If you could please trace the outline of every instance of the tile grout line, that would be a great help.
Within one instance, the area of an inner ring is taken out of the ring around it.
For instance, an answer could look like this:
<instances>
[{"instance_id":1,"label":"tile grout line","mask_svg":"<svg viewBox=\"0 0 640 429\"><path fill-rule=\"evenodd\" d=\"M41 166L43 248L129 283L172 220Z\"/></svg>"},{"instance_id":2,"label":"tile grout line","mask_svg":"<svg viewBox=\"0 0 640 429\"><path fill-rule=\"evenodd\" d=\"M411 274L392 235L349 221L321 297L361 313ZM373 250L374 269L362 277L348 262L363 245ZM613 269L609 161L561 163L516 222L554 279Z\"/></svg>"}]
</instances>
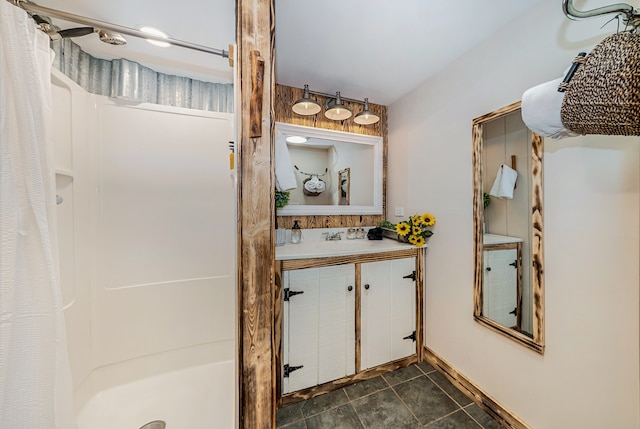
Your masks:
<instances>
[{"instance_id":1,"label":"tile grout line","mask_svg":"<svg viewBox=\"0 0 640 429\"><path fill-rule=\"evenodd\" d=\"M303 420L306 427L306 421L307 419L318 415L335 409L340 407L344 405L350 405L356 415L363 426L363 427L367 428L362 422L359 415L353 406L352 402L375 394L392 387L385 378L381 374L381 379L386 383L386 387L374 391L365 395L352 399L347 392L346 388L341 388L343 391L347 399L347 403L342 403L322 411L313 414L307 415L301 408L302 419L296 420L290 424ZM303 401L307 402L308 400Z\"/></svg>"},{"instance_id":2,"label":"tile grout line","mask_svg":"<svg viewBox=\"0 0 640 429\"><path fill-rule=\"evenodd\" d=\"M387 381L382 375L378 376L386 383L386 387L382 389L378 389L373 392L363 395L357 398L351 398L348 393L346 389L347 388L341 388L344 390L347 397L350 402L356 400L372 395L388 388L392 386L387 382ZM349 386L351 386L356 385L363 382L368 380L365 380L354 384Z\"/></svg>"},{"instance_id":3,"label":"tile grout line","mask_svg":"<svg viewBox=\"0 0 640 429\"><path fill-rule=\"evenodd\" d=\"M459 410L462 410L466 414L477 424L484 429L484 426L479 422L464 409L475 404L473 401L465 406L463 406L457 401L447 392L432 378L428 375L438 370L433 369L432 371L426 372L421 368L417 365L416 365L425 375L432 382L459 407ZM437 421L445 417L444 415L443 417L433 421ZM447 416L449 415L454 414L450 412ZM457 412L457 410L453 412Z\"/></svg>"},{"instance_id":4,"label":"tile grout line","mask_svg":"<svg viewBox=\"0 0 640 429\"><path fill-rule=\"evenodd\" d=\"M353 410L356 416L362 427L362 428L367 429L367 427L363 421L360 415L355 408L353 404L353 401L361 399L375 394L392 387L384 377L381 374L380 377L387 386L385 388L377 390L368 394L364 395L354 399L351 399L346 389L344 389L346 395L349 400L349 404Z\"/></svg>"},{"instance_id":5,"label":"tile grout line","mask_svg":"<svg viewBox=\"0 0 640 429\"><path fill-rule=\"evenodd\" d=\"M427 375L428 378L441 390L460 408L464 408L456 399L443 389L441 385L433 379ZM470 399L468 400L471 400L471 404L475 403Z\"/></svg>"},{"instance_id":6,"label":"tile grout line","mask_svg":"<svg viewBox=\"0 0 640 429\"><path fill-rule=\"evenodd\" d=\"M463 406L454 398L447 392L442 388L442 386L427 374L425 374L440 390L452 400L455 404L477 424L482 428L484 429L484 426L480 423L464 409L475 404L475 402L474 401L470 399L472 403L465 405L467 406ZM435 370L430 372L430 373L434 372L438 372Z\"/></svg>"},{"instance_id":7,"label":"tile grout line","mask_svg":"<svg viewBox=\"0 0 640 429\"><path fill-rule=\"evenodd\" d=\"M427 428L431 425L448 417L452 415L461 410L461 408L459 408L445 415L433 420L425 425L424 427Z\"/></svg>"},{"instance_id":8,"label":"tile grout line","mask_svg":"<svg viewBox=\"0 0 640 429\"><path fill-rule=\"evenodd\" d=\"M411 409L404 401L400 396L395 390L393 386L391 386L391 388L394 393L405 407L406 407L411 414L421 426L423 426L422 422L420 420L414 413ZM403 383L399 383L397 385L401 384ZM414 377L417 378L419 377Z\"/></svg>"},{"instance_id":9,"label":"tile grout line","mask_svg":"<svg viewBox=\"0 0 640 429\"><path fill-rule=\"evenodd\" d=\"M421 375L409 378L393 385L392 385L384 378L384 374L380 375L381 379L385 382L387 386L356 398L351 398L347 392L346 388L341 388L348 402L340 404L319 412L307 416L301 407L302 418L289 423L287 426L298 422L302 419L305 428L308 428L307 423L307 419L332 410L344 405L350 405L362 427L367 429L359 414L354 407L353 402L367 397L383 391L390 388L396 396L420 425L421 422L396 391L394 387L418 378L424 376L442 391L446 396L452 400L457 407L457 409L443 416L428 423L430 425L447 417L461 410L471 418L479 427L484 428L476 419L467 412L465 408L472 406L475 402L463 406L457 401L447 392L443 389L441 385L428 375L438 371L434 369L428 373L416 364L412 364L421 372ZM287 429L285 425L283 429Z\"/></svg>"},{"instance_id":10,"label":"tile grout line","mask_svg":"<svg viewBox=\"0 0 640 429\"><path fill-rule=\"evenodd\" d=\"M362 427L362 428L367 429L367 427L362 420L361 416L360 415L355 409L355 408L351 402L349 402L349 404L353 410L356 416Z\"/></svg>"},{"instance_id":11,"label":"tile grout line","mask_svg":"<svg viewBox=\"0 0 640 429\"><path fill-rule=\"evenodd\" d=\"M348 402L334 406L323 411L308 415L301 409L302 418L289 423L290 424L297 422L301 420L305 420L306 425L306 419L313 417L324 412L332 410L348 403L349 404L354 401L367 397L387 389L391 388L395 394L399 397L397 393L393 388L393 387L384 377L385 374L381 374L379 377L385 382L387 386L382 389L378 389L370 393L361 396L357 398L351 398L347 392L346 388L344 388L349 386L341 387L347 399ZM419 375L414 377L413 377L396 384L400 384L414 379L423 376ZM417 367L422 374L427 375L421 368L414 364L413 365ZM306 403L309 399L303 401ZM358 384L354 383L353 385ZM363 380L362 382L367 380ZM406 404L402 403L406 406Z\"/></svg>"},{"instance_id":12,"label":"tile grout line","mask_svg":"<svg viewBox=\"0 0 640 429\"><path fill-rule=\"evenodd\" d=\"M337 408L339 407L350 403L350 399L345 389L343 388L339 388L344 392L346 399L347 397L347 402L336 405L326 409L319 412L317 412L307 416L303 410L301 408L301 412L303 416L303 420L307 420L306 419L323 413ZM309 399L308 399L304 401L306 404ZM314 398L309 398L312 399Z\"/></svg>"},{"instance_id":13,"label":"tile grout line","mask_svg":"<svg viewBox=\"0 0 640 429\"><path fill-rule=\"evenodd\" d=\"M462 407L462 410L475 422L482 428L484 429L484 426L478 421L468 412L467 412L466 408L468 408L476 404L473 401L472 403L464 407Z\"/></svg>"},{"instance_id":14,"label":"tile grout line","mask_svg":"<svg viewBox=\"0 0 640 429\"><path fill-rule=\"evenodd\" d=\"M403 404L416 419L422 427L427 427L424 425L430 425L433 423L443 419L463 409L463 407L454 399L439 385L429 377L427 373L421 368L418 365L414 364L423 374L406 380L393 386L390 386L393 391ZM404 383L418 378L424 376L429 380L437 387L448 397L453 401L457 408L453 411L449 413L423 425L419 418L418 418L400 396L393 387ZM428 373L436 372L435 368L434 370ZM472 418L476 423L475 419Z\"/></svg>"},{"instance_id":15,"label":"tile grout line","mask_svg":"<svg viewBox=\"0 0 640 429\"><path fill-rule=\"evenodd\" d=\"M355 409L352 403L354 400L358 400L367 397L385 390L390 389L416 420L421 426L420 421L411 410L394 389L394 385L392 385L384 378L384 374L379 375L383 381L387 384L387 387L377 390L376 391L352 400L351 399L345 389L345 393L349 399L351 405L363 428L367 429L367 427L362 420L359 413ZM399 385L423 376L424 375L418 375L418 376L410 378L399 383L394 384Z\"/></svg>"}]
</instances>

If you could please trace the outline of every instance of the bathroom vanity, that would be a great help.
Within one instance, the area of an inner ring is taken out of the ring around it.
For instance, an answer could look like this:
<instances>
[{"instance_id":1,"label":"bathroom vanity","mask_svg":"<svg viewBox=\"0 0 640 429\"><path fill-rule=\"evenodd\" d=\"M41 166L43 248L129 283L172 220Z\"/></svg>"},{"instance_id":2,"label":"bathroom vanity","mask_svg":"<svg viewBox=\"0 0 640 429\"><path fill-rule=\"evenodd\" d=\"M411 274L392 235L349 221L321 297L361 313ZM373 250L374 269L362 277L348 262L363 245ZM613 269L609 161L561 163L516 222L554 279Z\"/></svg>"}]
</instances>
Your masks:
<instances>
[{"instance_id":1,"label":"bathroom vanity","mask_svg":"<svg viewBox=\"0 0 640 429\"><path fill-rule=\"evenodd\" d=\"M523 296L522 279L522 245L523 241L521 238L485 233L483 237L484 268L483 275L483 315L488 318L511 329L522 330L522 300Z\"/></svg>"},{"instance_id":2,"label":"bathroom vanity","mask_svg":"<svg viewBox=\"0 0 640 429\"><path fill-rule=\"evenodd\" d=\"M288 244L276 248L276 275L274 304L276 357L276 390L279 406L292 403L411 364L422 358L423 280L424 249L390 239L376 240L363 239L326 241L321 235L326 229L304 230L304 241L299 244Z\"/></svg>"}]
</instances>

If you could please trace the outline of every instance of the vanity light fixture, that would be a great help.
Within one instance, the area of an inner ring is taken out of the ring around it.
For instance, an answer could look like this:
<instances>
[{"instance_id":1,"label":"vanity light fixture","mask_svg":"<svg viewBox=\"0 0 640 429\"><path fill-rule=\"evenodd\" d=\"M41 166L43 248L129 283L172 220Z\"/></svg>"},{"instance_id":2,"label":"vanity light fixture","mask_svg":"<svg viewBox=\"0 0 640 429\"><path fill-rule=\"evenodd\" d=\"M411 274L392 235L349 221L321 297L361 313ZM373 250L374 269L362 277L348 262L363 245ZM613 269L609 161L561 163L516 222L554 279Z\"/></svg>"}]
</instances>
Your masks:
<instances>
[{"instance_id":1,"label":"vanity light fixture","mask_svg":"<svg viewBox=\"0 0 640 429\"><path fill-rule=\"evenodd\" d=\"M336 92L336 99L327 99L325 106L325 115L328 119L335 120L344 120L350 118L352 114L351 110L342 104L340 92Z\"/></svg>"},{"instance_id":2,"label":"vanity light fixture","mask_svg":"<svg viewBox=\"0 0 640 429\"><path fill-rule=\"evenodd\" d=\"M364 98L364 110L358 113L354 118L354 122L360 125L370 125L376 123L380 120L379 116L373 112L369 111L369 105L368 98Z\"/></svg>"},{"instance_id":3,"label":"vanity light fixture","mask_svg":"<svg viewBox=\"0 0 640 429\"><path fill-rule=\"evenodd\" d=\"M310 98L309 87L305 83L304 88L303 98L296 101L292 107L292 110L296 113L300 115L312 115L316 114L320 112L321 108L320 104L315 100Z\"/></svg>"},{"instance_id":4,"label":"vanity light fixture","mask_svg":"<svg viewBox=\"0 0 640 429\"><path fill-rule=\"evenodd\" d=\"M167 34L153 27L143 27L139 30L144 33L145 33L162 38L168 39L169 37ZM144 39L148 42L156 46L163 47L169 47L171 43L150 39Z\"/></svg>"},{"instance_id":5,"label":"vanity light fixture","mask_svg":"<svg viewBox=\"0 0 640 429\"><path fill-rule=\"evenodd\" d=\"M354 123L361 125L369 125L377 123L380 119L379 115L370 110L368 98L363 101L341 97L340 92L336 92L335 98L333 95L308 90L310 86L305 83L303 97L295 102L292 107L293 112L302 115L313 115L319 113L321 109L320 104L315 100L310 98L310 94L322 96L326 98L324 105L325 111L325 116L329 119L338 121L345 120L351 117L353 113L350 108L343 104L343 100L364 105L364 109L354 117Z\"/></svg>"}]
</instances>

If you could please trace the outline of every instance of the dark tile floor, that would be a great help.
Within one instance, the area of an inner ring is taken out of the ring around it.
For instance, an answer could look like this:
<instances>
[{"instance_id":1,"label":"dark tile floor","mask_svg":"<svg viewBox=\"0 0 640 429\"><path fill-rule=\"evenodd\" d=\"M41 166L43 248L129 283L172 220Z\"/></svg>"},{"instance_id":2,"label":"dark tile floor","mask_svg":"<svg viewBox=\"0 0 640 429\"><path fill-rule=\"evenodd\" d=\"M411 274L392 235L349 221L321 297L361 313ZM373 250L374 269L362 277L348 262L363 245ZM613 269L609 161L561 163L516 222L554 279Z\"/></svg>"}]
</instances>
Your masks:
<instances>
[{"instance_id":1,"label":"dark tile floor","mask_svg":"<svg viewBox=\"0 0 640 429\"><path fill-rule=\"evenodd\" d=\"M281 408L277 412L277 429L315 429L319 428L342 429L411 429L418 428L441 429L499 429L501 426L455 387L442 375L426 362L423 362L371 379L298 403Z\"/></svg>"}]
</instances>

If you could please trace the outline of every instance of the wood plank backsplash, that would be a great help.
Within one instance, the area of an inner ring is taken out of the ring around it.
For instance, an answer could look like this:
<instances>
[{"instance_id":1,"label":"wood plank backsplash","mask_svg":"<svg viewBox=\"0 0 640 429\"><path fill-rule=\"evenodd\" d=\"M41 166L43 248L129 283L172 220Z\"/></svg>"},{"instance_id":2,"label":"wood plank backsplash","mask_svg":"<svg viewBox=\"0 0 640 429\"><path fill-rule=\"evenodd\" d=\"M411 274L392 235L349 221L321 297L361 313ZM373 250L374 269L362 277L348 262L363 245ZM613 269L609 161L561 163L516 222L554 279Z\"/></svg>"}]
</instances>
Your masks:
<instances>
[{"instance_id":1,"label":"wood plank backsplash","mask_svg":"<svg viewBox=\"0 0 640 429\"><path fill-rule=\"evenodd\" d=\"M357 124L353 121L353 116L347 120L337 121L330 120L325 117L323 111L315 115L305 116L295 114L291 108L294 102L303 97L303 89L276 84L274 107L274 115L275 121L284 123L366 135L379 136L383 137L383 215L332 215L310 216L277 216L277 223L278 227L290 229L293 225L293 219L298 220L301 228L326 228L376 225L385 219L386 207L386 184L388 132L387 125L387 107L369 102L369 109L380 116L380 121L376 124L364 126ZM356 114L364 108L362 104L342 100L344 105L352 110ZM313 96L323 108L327 97L313 94Z\"/></svg>"}]
</instances>

